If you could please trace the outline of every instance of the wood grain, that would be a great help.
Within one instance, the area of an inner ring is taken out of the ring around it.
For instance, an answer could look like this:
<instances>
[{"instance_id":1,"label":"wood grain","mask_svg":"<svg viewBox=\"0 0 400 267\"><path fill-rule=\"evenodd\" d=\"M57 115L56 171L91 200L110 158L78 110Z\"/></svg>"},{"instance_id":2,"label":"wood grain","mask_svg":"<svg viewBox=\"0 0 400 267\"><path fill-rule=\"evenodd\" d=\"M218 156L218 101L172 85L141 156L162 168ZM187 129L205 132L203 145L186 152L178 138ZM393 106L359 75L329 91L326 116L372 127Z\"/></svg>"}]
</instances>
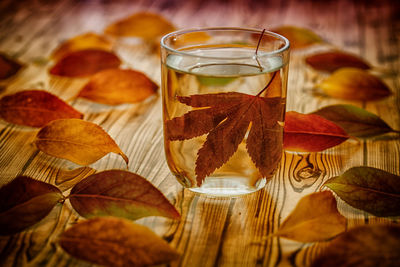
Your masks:
<instances>
[{"instance_id":1,"label":"wood grain","mask_svg":"<svg viewBox=\"0 0 400 267\"><path fill-rule=\"evenodd\" d=\"M25 68L15 77L0 82L1 96L25 89L45 89L67 101L84 114L84 119L101 125L131 159L129 170L145 177L160 189L183 215L181 221L152 217L141 219L137 221L149 227L166 240L183 255L179 261L173 262L170 266L308 266L325 244L304 244L284 239L265 237L275 231L304 195L320 190L323 182L353 166L363 165L376 167L400 175L400 141L396 139L387 141L348 141L324 152L310 154L284 153L278 172L265 188L253 194L237 198L213 198L195 194L182 188L169 171L163 153L161 103L159 95L143 103L112 108L74 97L87 80L50 77L47 70L54 64L48 58L52 50L64 40L89 31L100 32L110 23L138 11L148 10L162 14L180 28L207 26L235 26L269 28L281 25L295 25L311 29L321 35L330 45L292 52L289 74L287 109L307 113L329 104L350 103L362 107L378 115L394 128L400 129L400 31L399 4L395 1L300 1L292 0L270 1L242 0L222 1L181 1L177 0L133 1L18 1L6 0L0 2L0 50L25 63ZM77 182L96 171L124 168L124 162L115 155L109 155L88 167L83 168L65 160L53 158L38 151L32 143L37 129L13 125L0 120L0 184L5 184L18 175L27 175L56 185L66 192ZM307 53L332 47L358 54L377 67L377 74L390 86L393 96L376 102L350 102L324 97L314 86L326 76L316 72L305 65L303 58ZM67 228L81 219L66 202L57 206L46 218L28 230L14 236L0 237L0 266L90 266L90 264L70 257L57 244L57 237ZM160 65L158 56L152 53L145 44L125 42L121 39L114 48L124 62L124 66L142 71L160 85ZM349 219L349 226L386 221L355 210L339 200L339 211Z\"/></svg>"}]
</instances>

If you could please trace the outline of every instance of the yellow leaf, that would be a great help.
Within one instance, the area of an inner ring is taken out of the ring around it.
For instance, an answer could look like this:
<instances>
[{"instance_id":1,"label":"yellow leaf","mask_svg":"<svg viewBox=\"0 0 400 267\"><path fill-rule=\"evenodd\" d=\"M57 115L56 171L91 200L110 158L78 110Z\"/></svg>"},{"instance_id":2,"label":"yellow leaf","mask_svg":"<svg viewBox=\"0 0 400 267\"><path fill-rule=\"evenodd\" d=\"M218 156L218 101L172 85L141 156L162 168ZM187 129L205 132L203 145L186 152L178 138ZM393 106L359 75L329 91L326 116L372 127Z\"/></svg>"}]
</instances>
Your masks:
<instances>
[{"instance_id":1,"label":"yellow leaf","mask_svg":"<svg viewBox=\"0 0 400 267\"><path fill-rule=\"evenodd\" d=\"M75 37L68 40L59 45L53 52L51 55L51 58L57 60L61 58L65 55L75 51L89 49L97 49L102 50L111 51L112 46L112 42L104 36L99 35L95 33L90 32Z\"/></svg>"},{"instance_id":2,"label":"yellow leaf","mask_svg":"<svg viewBox=\"0 0 400 267\"><path fill-rule=\"evenodd\" d=\"M151 266L170 262L177 259L179 255L174 249L169 246L167 242L158 236L146 227L132 222L125 219L110 217L102 217L86 220L78 223L64 232L60 237L59 243L64 250L75 257L97 264L104 266Z\"/></svg>"},{"instance_id":3,"label":"yellow leaf","mask_svg":"<svg viewBox=\"0 0 400 267\"><path fill-rule=\"evenodd\" d=\"M390 95L391 93L390 89L377 77L364 70L356 68L341 68L336 71L330 76L317 86L329 96L349 100L362 100L362 101L379 99Z\"/></svg>"},{"instance_id":4,"label":"yellow leaf","mask_svg":"<svg viewBox=\"0 0 400 267\"><path fill-rule=\"evenodd\" d=\"M38 149L45 153L55 157L66 159L81 165L88 165L93 163L107 154L111 152L118 154L125 160L126 164L128 164L128 158L120 149L113 139L99 126L93 123L78 119L61 119L52 121L42 128L36 136L35 143Z\"/></svg>"},{"instance_id":5,"label":"yellow leaf","mask_svg":"<svg viewBox=\"0 0 400 267\"><path fill-rule=\"evenodd\" d=\"M125 103L136 103L144 100L157 92L158 86L153 82L144 74L140 72L132 70L114 69L109 69L107 70L101 71L92 76L89 82L83 87L78 96L97 102L105 104L114 105Z\"/></svg>"},{"instance_id":6,"label":"yellow leaf","mask_svg":"<svg viewBox=\"0 0 400 267\"><path fill-rule=\"evenodd\" d=\"M127 18L118 21L110 25L105 29L105 33L116 36L133 37L139 37L144 39L151 40L173 31L176 29L170 22L160 15L158 14L147 12L139 12Z\"/></svg>"},{"instance_id":7,"label":"yellow leaf","mask_svg":"<svg viewBox=\"0 0 400 267\"><path fill-rule=\"evenodd\" d=\"M310 242L323 241L332 238L346 230L346 218L344 217L338 212L337 207L336 200L330 191L322 191L324 192L313 193L302 198L292 212L281 225L277 232L273 236L279 236L302 242Z\"/></svg>"},{"instance_id":8,"label":"yellow leaf","mask_svg":"<svg viewBox=\"0 0 400 267\"><path fill-rule=\"evenodd\" d=\"M284 36L285 37L290 41L290 45L292 49L304 48L314 44L321 43L323 42L322 38L312 31L308 29L300 27L292 26L280 26L280 27L270 30Z\"/></svg>"}]
</instances>

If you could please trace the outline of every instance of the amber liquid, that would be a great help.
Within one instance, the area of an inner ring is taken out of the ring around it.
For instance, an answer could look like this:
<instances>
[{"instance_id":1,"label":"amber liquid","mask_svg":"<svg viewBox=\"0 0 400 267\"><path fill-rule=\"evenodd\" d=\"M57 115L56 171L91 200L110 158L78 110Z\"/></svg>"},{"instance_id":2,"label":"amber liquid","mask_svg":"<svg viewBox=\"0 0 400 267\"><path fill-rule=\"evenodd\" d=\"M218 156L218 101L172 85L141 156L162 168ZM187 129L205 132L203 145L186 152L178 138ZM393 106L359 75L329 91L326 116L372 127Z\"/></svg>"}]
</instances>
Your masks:
<instances>
[{"instance_id":1,"label":"amber liquid","mask_svg":"<svg viewBox=\"0 0 400 267\"><path fill-rule=\"evenodd\" d=\"M195 167L198 152L207 138L207 134L181 141L170 141L165 131L165 122L172 119L183 115L194 108L181 103L177 100L176 96L188 96L196 94L205 94L227 92L238 92L256 96L269 82L275 72L274 81L280 81L263 92L260 96L273 98L280 104L274 106L274 112L279 113L278 128L271 129L269 135L276 137L276 144L281 152L282 146L287 74L287 67L273 61L249 64L212 64L197 62L193 65L174 55L164 63L162 68L163 82L163 108L165 153L169 168L177 178L179 182L193 191L219 196L232 196L250 193L262 188L273 175L279 164L281 153L275 153L273 161L275 166L267 166L271 170L267 176L263 176L250 157L246 148L247 133L237 150L229 160L205 179L199 187L196 181Z\"/></svg>"}]
</instances>

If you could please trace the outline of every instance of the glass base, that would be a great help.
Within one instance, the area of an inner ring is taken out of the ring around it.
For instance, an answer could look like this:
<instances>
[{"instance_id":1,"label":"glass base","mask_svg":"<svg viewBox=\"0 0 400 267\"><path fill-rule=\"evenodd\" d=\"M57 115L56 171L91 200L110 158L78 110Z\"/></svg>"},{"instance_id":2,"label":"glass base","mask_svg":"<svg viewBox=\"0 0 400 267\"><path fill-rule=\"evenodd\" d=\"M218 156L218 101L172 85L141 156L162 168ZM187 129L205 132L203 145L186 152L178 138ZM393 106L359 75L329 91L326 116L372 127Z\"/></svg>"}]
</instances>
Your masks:
<instances>
[{"instance_id":1,"label":"glass base","mask_svg":"<svg viewBox=\"0 0 400 267\"><path fill-rule=\"evenodd\" d=\"M244 178L234 177L225 177L227 178L217 177L218 178L207 177L203 183L200 187L188 188L193 192L207 195L217 197L232 197L244 195L252 193L257 191L261 189L265 186L266 182L265 178L259 180L256 185L252 186L248 184L248 179Z\"/></svg>"}]
</instances>

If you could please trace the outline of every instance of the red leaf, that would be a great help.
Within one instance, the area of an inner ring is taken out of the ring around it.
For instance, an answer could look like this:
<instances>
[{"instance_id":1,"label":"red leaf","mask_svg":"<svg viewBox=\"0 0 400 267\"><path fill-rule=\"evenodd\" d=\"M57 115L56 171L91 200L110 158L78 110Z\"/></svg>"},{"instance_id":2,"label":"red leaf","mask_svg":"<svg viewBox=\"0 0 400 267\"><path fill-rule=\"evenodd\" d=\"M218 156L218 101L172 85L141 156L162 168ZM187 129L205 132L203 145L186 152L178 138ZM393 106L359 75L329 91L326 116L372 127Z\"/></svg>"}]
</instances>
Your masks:
<instances>
[{"instance_id":1,"label":"red leaf","mask_svg":"<svg viewBox=\"0 0 400 267\"><path fill-rule=\"evenodd\" d=\"M0 53L0 80L2 79L6 79L14 75L21 69L22 65L18 62L9 58L9 57L5 55Z\"/></svg>"},{"instance_id":2,"label":"red leaf","mask_svg":"<svg viewBox=\"0 0 400 267\"><path fill-rule=\"evenodd\" d=\"M292 111L286 113L285 119L284 136L284 149L286 150L304 152L316 152L324 150L337 145L347 140L349 137L345 131L341 127L330 121L320 116L312 114L303 114Z\"/></svg>"},{"instance_id":3,"label":"red leaf","mask_svg":"<svg viewBox=\"0 0 400 267\"><path fill-rule=\"evenodd\" d=\"M233 92L224 93L196 95L185 97L177 97L180 102L199 109L192 110L180 117L174 118L166 122L166 134L170 140L185 140L208 133L206 140L198 152L195 171L198 186L200 186L205 178L228 161L231 156L235 153L249 129L249 133L246 142L246 147L249 155L263 176L269 176L275 168L276 161L280 159L282 134L280 134L282 127L279 123L283 118L281 99L277 97L268 98ZM278 157L272 157L279 153Z\"/></svg>"},{"instance_id":4,"label":"red leaf","mask_svg":"<svg viewBox=\"0 0 400 267\"><path fill-rule=\"evenodd\" d=\"M18 176L9 183L0 188L0 235L10 235L21 231L43 219L63 197L61 192L56 186L24 176Z\"/></svg>"},{"instance_id":5,"label":"red leaf","mask_svg":"<svg viewBox=\"0 0 400 267\"><path fill-rule=\"evenodd\" d=\"M369 64L359 57L355 55L349 53L338 51L326 51L328 52L323 52L315 54L309 56L305 58L306 63L315 69L321 71L332 72L340 68L346 67L350 67L362 69L368 69L370 68Z\"/></svg>"},{"instance_id":6,"label":"red leaf","mask_svg":"<svg viewBox=\"0 0 400 267\"><path fill-rule=\"evenodd\" d=\"M54 95L45 91L39 90L28 90L5 96L0 99L0 117L11 123L35 127L42 127L51 121L58 119L75 118L83 118L82 114Z\"/></svg>"},{"instance_id":7,"label":"red leaf","mask_svg":"<svg viewBox=\"0 0 400 267\"><path fill-rule=\"evenodd\" d=\"M50 73L54 75L70 77L82 77L89 76L101 70L113 68L117 68L121 64L120 60L114 53L102 50L94 49L86 49L72 52L67 54L58 61L55 66L51 67Z\"/></svg>"}]
</instances>

